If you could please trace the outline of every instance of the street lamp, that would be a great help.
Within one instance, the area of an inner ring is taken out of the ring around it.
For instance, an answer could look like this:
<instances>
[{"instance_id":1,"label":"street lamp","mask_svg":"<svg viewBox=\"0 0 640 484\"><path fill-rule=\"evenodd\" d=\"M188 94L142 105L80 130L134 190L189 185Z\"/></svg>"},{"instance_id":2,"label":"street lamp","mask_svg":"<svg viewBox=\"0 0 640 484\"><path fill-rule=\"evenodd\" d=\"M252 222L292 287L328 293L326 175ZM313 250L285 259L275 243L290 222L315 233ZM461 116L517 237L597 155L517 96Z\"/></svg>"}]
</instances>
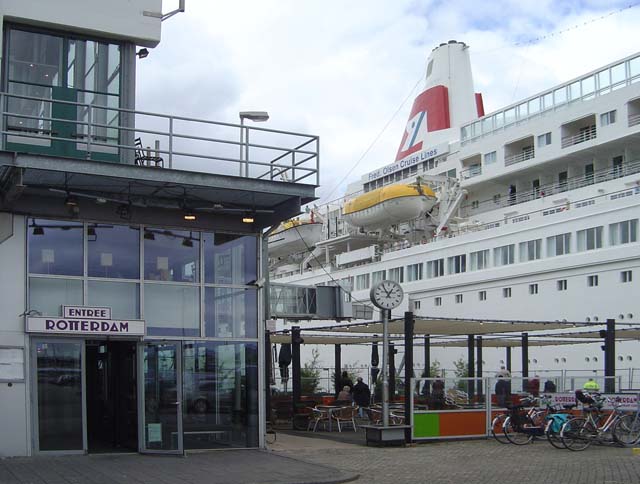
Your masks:
<instances>
[{"instance_id":1,"label":"street lamp","mask_svg":"<svg viewBox=\"0 0 640 484\"><path fill-rule=\"evenodd\" d=\"M243 111L239 113L241 127L240 134L240 153L239 176L243 176L242 172L243 162L246 162L246 170L245 176L248 176L248 142L244 151L243 147L245 143L245 139L244 120L246 119L255 122L266 122L269 118L269 114L265 111ZM248 140L248 132L247 134L247 142Z\"/></svg>"}]
</instances>

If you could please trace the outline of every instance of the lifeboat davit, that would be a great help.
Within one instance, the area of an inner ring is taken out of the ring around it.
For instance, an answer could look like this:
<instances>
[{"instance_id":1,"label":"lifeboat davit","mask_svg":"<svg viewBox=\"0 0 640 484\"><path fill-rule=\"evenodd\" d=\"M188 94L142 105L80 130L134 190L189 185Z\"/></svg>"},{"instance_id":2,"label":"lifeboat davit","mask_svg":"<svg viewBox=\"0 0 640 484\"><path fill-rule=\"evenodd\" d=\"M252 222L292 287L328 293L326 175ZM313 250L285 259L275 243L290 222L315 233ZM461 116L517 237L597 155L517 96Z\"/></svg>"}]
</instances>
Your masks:
<instances>
[{"instance_id":1,"label":"lifeboat davit","mask_svg":"<svg viewBox=\"0 0 640 484\"><path fill-rule=\"evenodd\" d=\"M365 193L346 202L343 208L344 219L351 225L372 231L382 229L392 225L412 220L424 215L433 208L437 200L435 194L431 188L417 183L415 184L397 184L384 187Z\"/></svg>"},{"instance_id":2,"label":"lifeboat davit","mask_svg":"<svg viewBox=\"0 0 640 484\"><path fill-rule=\"evenodd\" d=\"M298 218L285 221L268 237L268 248L269 256L275 258L288 256L296 253L305 252L315 247L316 243L323 239L323 224L314 220L313 212L310 217Z\"/></svg>"}]
</instances>

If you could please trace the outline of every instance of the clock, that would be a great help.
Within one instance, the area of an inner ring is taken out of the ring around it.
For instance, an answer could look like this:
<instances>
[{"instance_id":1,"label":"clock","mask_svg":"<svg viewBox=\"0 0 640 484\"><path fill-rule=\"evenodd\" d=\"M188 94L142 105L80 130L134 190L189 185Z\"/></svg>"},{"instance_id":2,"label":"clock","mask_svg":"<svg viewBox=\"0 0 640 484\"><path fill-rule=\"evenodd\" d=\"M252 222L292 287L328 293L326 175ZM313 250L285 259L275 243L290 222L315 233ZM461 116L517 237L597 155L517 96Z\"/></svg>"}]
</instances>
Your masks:
<instances>
[{"instance_id":1,"label":"clock","mask_svg":"<svg viewBox=\"0 0 640 484\"><path fill-rule=\"evenodd\" d=\"M372 286L370 293L370 299L377 308L390 310L399 306L403 299L404 295L402 288L396 281L384 280Z\"/></svg>"}]
</instances>

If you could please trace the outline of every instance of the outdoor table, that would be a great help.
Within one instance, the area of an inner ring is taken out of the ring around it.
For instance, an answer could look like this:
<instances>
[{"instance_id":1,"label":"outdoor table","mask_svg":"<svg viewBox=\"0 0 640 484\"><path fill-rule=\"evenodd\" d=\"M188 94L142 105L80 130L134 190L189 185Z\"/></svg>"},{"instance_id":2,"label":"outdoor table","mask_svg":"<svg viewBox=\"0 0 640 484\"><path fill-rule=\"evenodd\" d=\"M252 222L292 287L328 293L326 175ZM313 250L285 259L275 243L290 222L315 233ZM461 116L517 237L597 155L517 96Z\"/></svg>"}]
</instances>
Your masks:
<instances>
[{"instance_id":1,"label":"outdoor table","mask_svg":"<svg viewBox=\"0 0 640 484\"><path fill-rule=\"evenodd\" d=\"M322 411L326 411L328 415L329 421L329 431L332 431L332 419L333 421L332 412L335 410L342 408L342 407L337 406L323 405L317 405L315 408Z\"/></svg>"}]
</instances>

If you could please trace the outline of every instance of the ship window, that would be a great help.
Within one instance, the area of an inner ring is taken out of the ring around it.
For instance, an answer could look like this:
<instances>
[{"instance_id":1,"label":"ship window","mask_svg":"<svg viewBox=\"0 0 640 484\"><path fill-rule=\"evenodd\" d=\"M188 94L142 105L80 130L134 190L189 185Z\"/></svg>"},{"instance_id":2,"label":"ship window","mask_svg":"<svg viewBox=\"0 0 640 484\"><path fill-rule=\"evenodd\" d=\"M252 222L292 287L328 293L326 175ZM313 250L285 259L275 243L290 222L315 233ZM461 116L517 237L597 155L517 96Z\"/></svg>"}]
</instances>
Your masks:
<instances>
[{"instance_id":1,"label":"ship window","mask_svg":"<svg viewBox=\"0 0 640 484\"><path fill-rule=\"evenodd\" d=\"M389 269L388 274L388 279L399 283L403 283L404 281L404 272L403 267L397 267L395 268Z\"/></svg>"},{"instance_id":2,"label":"ship window","mask_svg":"<svg viewBox=\"0 0 640 484\"><path fill-rule=\"evenodd\" d=\"M562 104L566 103L567 99L567 90L566 86L555 90L554 93L554 103L556 106Z\"/></svg>"},{"instance_id":3,"label":"ship window","mask_svg":"<svg viewBox=\"0 0 640 484\"><path fill-rule=\"evenodd\" d=\"M372 283L375 284L381 281L385 280L386 275L386 271L384 270L380 270L382 271L376 271L372 273Z\"/></svg>"},{"instance_id":4,"label":"ship window","mask_svg":"<svg viewBox=\"0 0 640 484\"><path fill-rule=\"evenodd\" d=\"M459 304L463 303L463 294L456 294L455 297L455 303L457 304Z\"/></svg>"},{"instance_id":5,"label":"ship window","mask_svg":"<svg viewBox=\"0 0 640 484\"><path fill-rule=\"evenodd\" d=\"M522 262L537 260L541 258L541 253L542 239L534 240L523 242L519 244L519 260Z\"/></svg>"},{"instance_id":6,"label":"ship window","mask_svg":"<svg viewBox=\"0 0 640 484\"><path fill-rule=\"evenodd\" d=\"M434 300L434 305L437 306L441 306L442 304L442 298L440 297L435 297Z\"/></svg>"},{"instance_id":7,"label":"ship window","mask_svg":"<svg viewBox=\"0 0 640 484\"><path fill-rule=\"evenodd\" d=\"M558 280L557 283L557 290L560 291L566 291L567 289L567 280L565 279L561 280Z\"/></svg>"},{"instance_id":8,"label":"ship window","mask_svg":"<svg viewBox=\"0 0 640 484\"><path fill-rule=\"evenodd\" d=\"M582 94L583 96L587 96L593 94L595 90L595 76L589 76L589 77L582 80L581 82ZM594 96L589 96L592 97Z\"/></svg>"},{"instance_id":9,"label":"ship window","mask_svg":"<svg viewBox=\"0 0 640 484\"><path fill-rule=\"evenodd\" d=\"M420 309L421 303L421 301L414 301L414 310L416 310Z\"/></svg>"},{"instance_id":10,"label":"ship window","mask_svg":"<svg viewBox=\"0 0 640 484\"><path fill-rule=\"evenodd\" d=\"M421 280L423 279L423 266L422 262L417 264L407 265L407 281L409 282Z\"/></svg>"},{"instance_id":11,"label":"ship window","mask_svg":"<svg viewBox=\"0 0 640 484\"><path fill-rule=\"evenodd\" d=\"M480 301L486 301L487 297L487 292L484 290L478 292L478 296Z\"/></svg>"},{"instance_id":12,"label":"ship window","mask_svg":"<svg viewBox=\"0 0 640 484\"><path fill-rule=\"evenodd\" d=\"M625 66L623 62L611 68L611 78L613 90L617 88L622 87L621 85L617 86L616 85L624 82L625 78Z\"/></svg>"},{"instance_id":13,"label":"ship window","mask_svg":"<svg viewBox=\"0 0 640 484\"><path fill-rule=\"evenodd\" d=\"M578 245L577 250L580 251L594 250L595 249L602 248L602 235L603 227L599 226L583 230L577 231L577 241Z\"/></svg>"},{"instance_id":14,"label":"ship window","mask_svg":"<svg viewBox=\"0 0 640 484\"><path fill-rule=\"evenodd\" d=\"M609 227L610 245L614 246L615 245L625 244L637 241L638 223L638 219L634 219L608 225Z\"/></svg>"},{"instance_id":15,"label":"ship window","mask_svg":"<svg viewBox=\"0 0 640 484\"><path fill-rule=\"evenodd\" d=\"M598 275L591 275L587 277L587 283L588 287L594 287L598 286Z\"/></svg>"},{"instance_id":16,"label":"ship window","mask_svg":"<svg viewBox=\"0 0 640 484\"><path fill-rule=\"evenodd\" d=\"M538 136L538 147L541 147L546 146L551 144L551 132L549 132Z\"/></svg>"},{"instance_id":17,"label":"ship window","mask_svg":"<svg viewBox=\"0 0 640 484\"><path fill-rule=\"evenodd\" d=\"M367 272L367 274L361 274L356 276L356 290L364 290L369 288L370 286L370 276Z\"/></svg>"},{"instance_id":18,"label":"ship window","mask_svg":"<svg viewBox=\"0 0 640 484\"><path fill-rule=\"evenodd\" d=\"M606 126L612 124L616 122L616 110L613 110L606 113L601 114L600 117L600 122L601 126Z\"/></svg>"},{"instance_id":19,"label":"ship window","mask_svg":"<svg viewBox=\"0 0 640 484\"><path fill-rule=\"evenodd\" d=\"M622 283L627 283L632 282L632 271L630 270L625 270L627 271L622 271L620 274L620 279Z\"/></svg>"},{"instance_id":20,"label":"ship window","mask_svg":"<svg viewBox=\"0 0 640 484\"><path fill-rule=\"evenodd\" d=\"M581 96L580 83L581 82L577 81L568 86L569 95L569 99L573 101L574 100L579 99Z\"/></svg>"},{"instance_id":21,"label":"ship window","mask_svg":"<svg viewBox=\"0 0 640 484\"><path fill-rule=\"evenodd\" d=\"M493 196L493 200L495 204L500 204L501 196L501 194L496 194Z\"/></svg>"},{"instance_id":22,"label":"ship window","mask_svg":"<svg viewBox=\"0 0 640 484\"><path fill-rule=\"evenodd\" d=\"M484 118L482 121L482 129L483 133L490 133L493 129L493 121L491 117L487 117L489 118Z\"/></svg>"},{"instance_id":23,"label":"ship window","mask_svg":"<svg viewBox=\"0 0 640 484\"><path fill-rule=\"evenodd\" d=\"M454 256L447 259L448 271L449 274L456 274L466 272L466 254Z\"/></svg>"},{"instance_id":24,"label":"ship window","mask_svg":"<svg viewBox=\"0 0 640 484\"><path fill-rule=\"evenodd\" d=\"M534 295L538 294L538 284L536 283L529 285L529 293L530 295Z\"/></svg>"},{"instance_id":25,"label":"ship window","mask_svg":"<svg viewBox=\"0 0 640 484\"><path fill-rule=\"evenodd\" d=\"M571 233L564 233L566 234L561 234L547 238L547 256L550 257L564 255L570 253L570 241Z\"/></svg>"},{"instance_id":26,"label":"ship window","mask_svg":"<svg viewBox=\"0 0 640 484\"><path fill-rule=\"evenodd\" d=\"M488 165L496 162L497 158L497 153L496 151L492 151L492 152L484 154L484 161L485 165Z\"/></svg>"},{"instance_id":27,"label":"ship window","mask_svg":"<svg viewBox=\"0 0 640 484\"><path fill-rule=\"evenodd\" d=\"M544 111L545 110L547 110L553 107L553 93L550 92L542 96L542 102Z\"/></svg>"},{"instance_id":28,"label":"ship window","mask_svg":"<svg viewBox=\"0 0 640 484\"><path fill-rule=\"evenodd\" d=\"M597 74L598 78L598 81L600 90L602 90L609 87L610 85L610 73L609 69L605 69L607 70L602 71Z\"/></svg>"},{"instance_id":29,"label":"ship window","mask_svg":"<svg viewBox=\"0 0 640 484\"><path fill-rule=\"evenodd\" d=\"M528 106L529 114L532 115L538 113L540 110L540 106L541 98L537 97L538 98L533 99L528 102Z\"/></svg>"},{"instance_id":30,"label":"ship window","mask_svg":"<svg viewBox=\"0 0 640 484\"><path fill-rule=\"evenodd\" d=\"M479 201L477 200L475 200L471 202L471 208L474 209L478 209L479 207Z\"/></svg>"},{"instance_id":31,"label":"ship window","mask_svg":"<svg viewBox=\"0 0 640 484\"><path fill-rule=\"evenodd\" d=\"M528 110L527 103L523 103L517 106L517 115L518 119L522 119L528 116Z\"/></svg>"},{"instance_id":32,"label":"ship window","mask_svg":"<svg viewBox=\"0 0 640 484\"><path fill-rule=\"evenodd\" d=\"M490 252L487 248L487 250L483 250L470 253L470 271L480 270L488 268L489 264L489 256Z\"/></svg>"},{"instance_id":33,"label":"ship window","mask_svg":"<svg viewBox=\"0 0 640 484\"><path fill-rule=\"evenodd\" d=\"M629 69L630 77L632 78L636 76L640 75L640 57L636 57L636 58L630 60L629 63Z\"/></svg>"},{"instance_id":34,"label":"ship window","mask_svg":"<svg viewBox=\"0 0 640 484\"><path fill-rule=\"evenodd\" d=\"M505 288L503 288L503 297L506 298L511 298L512 294L512 289L509 287Z\"/></svg>"},{"instance_id":35,"label":"ship window","mask_svg":"<svg viewBox=\"0 0 640 484\"><path fill-rule=\"evenodd\" d=\"M495 128L499 128L503 126L504 124L504 113L501 112L493 116L494 120L494 126Z\"/></svg>"},{"instance_id":36,"label":"ship window","mask_svg":"<svg viewBox=\"0 0 640 484\"><path fill-rule=\"evenodd\" d=\"M440 277L444 275L444 259L435 259L437 260L427 261L427 278L433 278Z\"/></svg>"},{"instance_id":37,"label":"ship window","mask_svg":"<svg viewBox=\"0 0 640 484\"><path fill-rule=\"evenodd\" d=\"M510 244L504 246L498 247L494 249L494 260L495 266L503 266L513 264L514 260L515 244Z\"/></svg>"},{"instance_id":38,"label":"ship window","mask_svg":"<svg viewBox=\"0 0 640 484\"><path fill-rule=\"evenodd\" d=\"M433 68L433 64L434 62L432 59L428 64L427 68L426 77L427 78L429 78L431 76Z\"/></svg>"},{"instance_id":39,"label":"ship window","mask_svg":"<svg viewBox=\"0 0 640 484\"><path fill-rule=\"evenodd\" d=\"M505 120L505 125L508 125L512 123L516 120L516 109L514 108L510 108L512 109L509 109L504 112Z\"/></svg>"}]
</instances>

